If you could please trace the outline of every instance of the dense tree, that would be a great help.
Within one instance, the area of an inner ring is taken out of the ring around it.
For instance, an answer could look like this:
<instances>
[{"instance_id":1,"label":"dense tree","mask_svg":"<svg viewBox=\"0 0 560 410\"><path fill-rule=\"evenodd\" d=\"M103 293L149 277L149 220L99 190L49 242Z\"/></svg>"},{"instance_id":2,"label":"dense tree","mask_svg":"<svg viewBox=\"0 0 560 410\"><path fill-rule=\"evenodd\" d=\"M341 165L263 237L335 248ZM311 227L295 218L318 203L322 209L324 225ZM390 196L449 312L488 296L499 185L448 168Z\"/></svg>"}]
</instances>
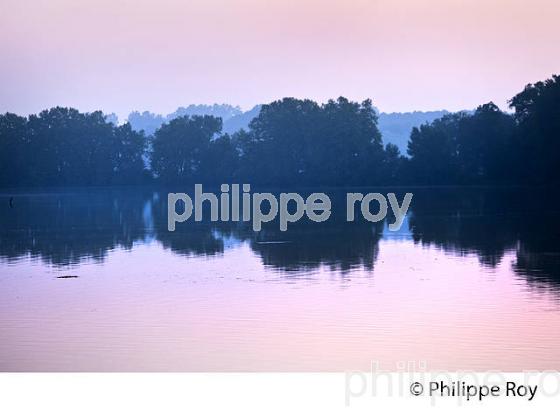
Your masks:
<instances>
[{"instance_id":1,"label":"dense tree","mask_svg":"<svg viewBox=\"0 0 560 410\"><path fill-rule=\"evenodd\" d=\"M111 133L114 125L106 122L102 113L98 111L93 113L81 113L74 109L57 107L29 117L29 137L32 141L34 153L30 161L33 180L42 185L71 184L106 184L111 182L112 171L111 154Z\"/></svg>"},{"instance_id":2,"label":"dense tree","mask_svg":"<svg viewBox=\"0 0 560 410\"><path fill-rule=\"evenodd\" d=\"M493 102L478 107L472 114L464 112L447 115L430 123L413 129L408 148L410 159L407 164L408 170L407 174L412 181L424 184L473 184L510 182L512 177L510 168L515 157L516 146L513 138L514 122L511 116L502 112Z\"/></svg>"},{"instance_id":3,"label":"dense tree","mask_svg":"<svg viewBox=\"0 0 560 410\"><path fill-rule=\"evenodd\" d=\"M112 142L113 179L116 183L136 183L149 180L150 176L148 171L145 167L145 163L144 159L146 147L146 139L143 132L137 132L132 130L131 125L127 123L113 129Z\"/></svg>"},{"instance_id":4,"label":"dense tree","mask_svg":"<svg viewBox=\"0 0 560 410\"><path fill-rule=\"evenodd\" d=\"M230 183L236 178L239 165L239 154L235 143L231 137L226 134L218 137L212 140L207 150L202 153L202 157L200 173L200 182L213 184ZM236 181L241 183L244 181Z\"/></svg>"},{"instance_id":5,"label":"dense tree","mask_svg":"<svg viewBox=\"0 0 560 410\"><path fill-rule=\"evenodd\" d=\"M416 182L424 184L451 184L457 181L458 166L457 137L459 130L459 124L461 120L467 114L461 113L456 114L450 114L436 120L430 124L426 124L413 128L408 146L408 152L410 159L407 164L409 168L407 174Z\"/></svg>"},{"instance_id":6,"label":"dense tree","mask_svg":"<svg viewBox=\"0 0 560 410\"><path fill-rule=\"evenodd\" d=\"M29 180L29 169L30 147L28 133L27 119L7 112L5 115L0 115L0 186L11 186L23 184Z\"/></svg>"},{"instance_id":7,"label":"dense tree","mask_svg":"<svg viewBox=\"0 0 560 410\"><path fill-rule=\"evenodd\" d=\"M478 107L474 113L461 118L457 135L457 147L459 170L459 183L498 183L511 181L513 176L511 173L517 147L513 138L514 122L511 116L501 111L493 102Z\"/></svg>"},{"instance_id":8,"label":"dense tree","mask_svg":"<svg viewBox=\"0 0 560 410\"><path fill-rule=\"evenodd\" d=\"M379 172L381 181L385 182L386 185L395 185L403 181L403 169L405 166L407 159L401 155L400 151L397 145L389 143L385 146L382 165Z\"/></svg>"},{"instance_id":9,"label":"dense tree","mask_svg":"<svg viewBox=\"0 0 560 410\"><path fill-rule=\"evenodd\" d=\"M310 148L317 125L320 109L318 104L309 100L299 100L292 98L287 98L262 107L260 113L249 125L250 131L241 133L236 139L240 143L241 161L241 168L240 173L242 178L252 182L259 182L275 185L284 184L298 180L302 182L306 180L308 163L304 160L309 156L305 154Z\"/></svg>"},{"instance_id":10,"label":"dense tree","mask_svg":"<svg viewBox=\"0 0 560 410\"><path fill-rule=\"evenodd\" d=\"M517 124L517 134L522 170L521 176L525 182L538 183L560 183L560 76L554 75L551 79L527 85L524 90L512 98L509 106L515 110L514 118Z\"/></svg>"},{"instance_id":11,"label":"dense tree","mask_svg":"<svg viewBox=\"0 0 560 410\"><path fill-rule=\"evenodd\" d=\"M382 182L380 172L383 161L383 148L382 137L377 127L378 118L370 100L365 100L360 104L349 101L342 97L335 101L331 100L322 107L322 122L320 126L318 137L314 145L314 150L310 153L313 158L316 152L323 161L315 161L314 175L323 177L315 179L319 182L328 185L365 185Z\"/></svg>"},{"instance_id":12,"label":"dense tree","mask_svg":"<svg viewBox=\"0 0 560 410\"><path fill-rule=\"evenodd\" d=\"M375 173L382 159L383 148L380 134L376 125L377 117L369 99L360 104L351 102L343 98L320 105L312 101L287 98L262 107L258 116L250 123L248 132L239 132L236 137L241 155L241 166L240 173L243 178L259 183L275 185L312 184L329 185L359 184L375 179Z\"/></svg>"},{"instance_id":13,"label":"dense tree","mask_svg":"<svg viewBox=\"0 0 560 410\"><path fill-rule=\"evenodd\" d=\"M152 143L151 168L160 181L167 183L186 182L196 183L205 178L203 172L206 166L204 162L210 155L211 146L213 137L221 131L222 119L214 117L206 116L187 116L176 118L167 124L163 124L155 133Z\"/></svg>"},{"instance_id":14,"label":"dense tree","mask_svg":"<svg viewBox=\"0 0 560 410\"><path fill-rule=\"evenodd\" d=\"M81 113L74 109L57 107L31 116L27 119L11 114L0 116L0 142L2 149L2 185L6 186L25 185L31 186L76 185L106 185L110 184L140 182L145 173L142 157L145 150L145 140L142 133L134 132L127 124L117 128L112 122L107 122L105 116L99 111L91 113Z\"/></svg>"},{"instance_id":15,"label":"dense tree","mask_svg":"<svg viewBox=\"0 0 560 410\"><path fill-rule=\"evenodd\" d=\"M331 186L421 184L557 184L560 180L560 76L554 76L548 80L529 85L509 102L514 114L504 113L492 102L479 106L475 111L449 114L412 129L407 151L410 158L404 158L395 144L384 145L377 125L378 117L369 99L359 104L341 97L323 104L308 100L286 98L260 107L248 127L231 135L222 133L222 118L208 115L181 116L161 123L151 137L135 130L132 121L118 127L115 117L101 112L83 113L71 108L56 107L26 118L8 113L0 116L0 186L31 186L136 184L155 178L163 183L202 183L214 185L233 182L275 186ZM230 106L213 106L215 112L235 118L238 109ZM150 113L138 114L137 121L154 119ZM188 106L184 111L208 110L202 106Z\"/></svg>"}]
</instances>

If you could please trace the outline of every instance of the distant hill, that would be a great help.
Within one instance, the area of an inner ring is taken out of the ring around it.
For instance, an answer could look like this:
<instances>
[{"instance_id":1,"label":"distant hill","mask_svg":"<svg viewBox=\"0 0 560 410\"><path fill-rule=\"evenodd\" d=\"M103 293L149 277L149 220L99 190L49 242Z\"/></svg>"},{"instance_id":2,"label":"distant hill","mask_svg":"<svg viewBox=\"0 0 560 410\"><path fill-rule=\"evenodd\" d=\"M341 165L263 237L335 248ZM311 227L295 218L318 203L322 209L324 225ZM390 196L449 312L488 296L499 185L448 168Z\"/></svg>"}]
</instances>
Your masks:
<instances>
[{"instance_id":1,"label":"distant hill","mask_svg":"<svg viewBox=\"0 0 560 410\"><path fill-rule=\"evenodd\" d=\"M445 110L431 111L425 112L419 111L398 113L379 113L379 118L378 127L383 137L384 144L391 143L397 145L402 154L406 155L407 151L407 145L409 137L413 127L417 127L425 123L433 121L450 113Z\"/></svg>"},{"instance_id":2,"label":"distant hill","mask_svg":"<svg viewBox=\"0 0 560 410\"><path fill-rule=\"evenodd\" d=\"M224 104L202 105L204 104L194 105L192 104L186 107L180 107L173 113L167 115L166 120L168 121L181 116L190 115L188 116L197 115L210 115L222 118L224 122L236 116L243 114L243 111L237 106L232 106L228 104Z\"/></svg>"},{"instance_id":3,"label":"distant hill","mask_svg":"<svg viewBox=\"0 0 560 410\"><path fill-rule=\"evenodd\" d=\"M131 126L134 131L144 131L148 135L152 135L155 131L158 128L165 122L165 118L161 115L152 113L148 111L141 112L135 111L128 114L128 122Z\"/></svg>"},{"instance_id":4,"label":"distant hill","mask_svg":"<svg viewBox=\"0 0 560 410\"><path fill-rule=\"evenodd\" d=\"M251 120L256 117L259 113L262 105L257 105L250 110L234 116L228 119L224 120L223 128L223 132L231 134L241 129L248 129L248 126Z\"/></svg>"},{"instance_id":5,"label":"distant hill","mask_svg":"<svg viewBox=\"0 0 560 410\"><path fill-rule=\"evenodd\" d=\"M243 112L239 107L235 107L228 104L196 105L191 105L184 107L179 107L176 111L165 116L147 111L141 112L135 111L129 114L128 121L131 125L132 129L136 131L143 130L149 135L153 134L162 124L170 121L178 117L188 115L211 115L222 118L224 122L224 129L226 123L237 117L242 118L252 111ZM242 119L240 123L245 124Z\"/></svg>"},{"instance_id":6,"label":"distant hill","mask_svg":"<svg viewBox=\"0 0 560 410\"><path fill-rule=\"evenodd\" d=\"M143 130L149 135L153 134L162 124L180 116L189 115L211 115L223 118L223 132L231 134L241 129L248 129L249 122L259 114L261 105L257 105L250 110L244 112L238 107L227 104L215 104L211 105L190 105L186 107L180 107L174 112L165 116L145 111L141 113L136 111L129 114L128 121L134 130ZM424 112L420 111L397 113L379 113L379 121L378 126L383 136L384 144L392 143L398 146L402 154L406 155L408 141L412 128L439 118L449 113L445 110Z\"/></svg>"}]
</instances>

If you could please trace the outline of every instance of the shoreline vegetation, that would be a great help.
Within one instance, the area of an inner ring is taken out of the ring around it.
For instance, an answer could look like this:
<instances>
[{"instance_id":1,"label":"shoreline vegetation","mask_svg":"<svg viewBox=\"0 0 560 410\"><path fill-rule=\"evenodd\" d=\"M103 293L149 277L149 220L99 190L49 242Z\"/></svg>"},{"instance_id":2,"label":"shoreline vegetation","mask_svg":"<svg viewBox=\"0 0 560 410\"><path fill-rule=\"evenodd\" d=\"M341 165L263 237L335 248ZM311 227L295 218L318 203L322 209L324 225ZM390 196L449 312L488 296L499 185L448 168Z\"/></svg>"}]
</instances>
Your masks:
<instances>
[{"instance_id":1,"label":"shoreline vegetation","mask_svg":"<svg viewBox=\"0 0 560 410\"><path fill-rule=\"evenodd\" d=\"M103 112L81 113L75 109L58 107L25 117L10 113L0 115L0 188L149 185L159 186L204 184L212 187L224 183L249 183L258 186L292 187L417 186L557 185L560 181L560 76L554 75L550 79L528 85L508 102L513 114L501 111L493 102L481 105L473 112L452 113L412 129L408 142L407 157L392 143L385 144L377 125L378 117L370 99L357 104L342 97L322 104L306 99L287 98L262 106L259 114L249 123L249 129L232 133L222 132L223 118L206 115L181 116L165 123L151 134L133 130L130 124L115 125Z\"/></svg>"}]
</instances>

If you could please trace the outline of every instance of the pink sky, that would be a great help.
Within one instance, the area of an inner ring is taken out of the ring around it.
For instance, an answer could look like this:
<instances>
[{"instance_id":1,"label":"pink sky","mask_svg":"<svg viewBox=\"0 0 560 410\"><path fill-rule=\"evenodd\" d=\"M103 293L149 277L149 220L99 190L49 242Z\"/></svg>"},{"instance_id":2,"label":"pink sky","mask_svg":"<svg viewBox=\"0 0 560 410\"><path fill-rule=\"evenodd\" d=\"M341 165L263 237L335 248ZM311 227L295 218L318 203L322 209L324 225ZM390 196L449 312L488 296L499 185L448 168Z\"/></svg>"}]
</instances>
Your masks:
<instances>
[{"instance_id":1,"label":"pink sky","mask_svg":"<svg viewBox=\"0 0 560 410\"><path fill-rule=\"evenodd\" d=\"M123 119L130 110L150 110L164 113L174 111L177 106L195 103L229 103L246 108L286 96L306 97L321 101L343 95L356 100L371 98L382 111L397 111L472 108L491 99L505 109L507 100L526 84L560 73L560 4L555 0L433 0L429 1L399 0L162 0L158 1L138 0L0 0L0 112L9 111L26 114L56 105L74 106L82 110L102 109L107 112L117 112Z\"/></svg>"}]
</instances>

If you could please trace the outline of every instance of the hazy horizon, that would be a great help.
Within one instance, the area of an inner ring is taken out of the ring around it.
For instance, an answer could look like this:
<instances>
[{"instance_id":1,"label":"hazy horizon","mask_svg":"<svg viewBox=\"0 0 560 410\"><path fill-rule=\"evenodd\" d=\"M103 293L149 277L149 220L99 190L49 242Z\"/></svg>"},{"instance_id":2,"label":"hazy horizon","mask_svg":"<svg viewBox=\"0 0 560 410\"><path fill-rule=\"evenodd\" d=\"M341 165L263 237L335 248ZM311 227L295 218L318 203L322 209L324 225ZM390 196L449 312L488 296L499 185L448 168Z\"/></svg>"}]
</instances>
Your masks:
<instances>
[{"instance_id":1,"label":"hazy horizon","mask_svg":"<svg viewBox=\"0 0 560 410\"><path fill-rule=\"evenodd\" d=\"M274 101L266 101L268 102L258 103L248 108L243 107L238 104L233 104L225 102L218 102L200 103L194 102L180 105L167 112L159 112L141 108L135 109L120 115L116 112L101 107L88 110L84 110L74 105L66 105L56 104L52 106L44 107L36 111L27 113L23 112L16 112L12 110L6 110L0 113L1 114L8 112L23 116L36 115L42 111L57 107L74 108L81 112L89 112L100 111L109 116L116 115L120 125L128 121L128 116L134 112L142 114L147 112L156 116L161 116L168 123L168 119L182 109L195 107L199 109L206 108L212 108L213 106L222 107L230 107L234 109L239 109L240 113L235 115L241 115L246 114L260 106L272 103ZM475 107L465 108L460 110L454 111L445 108L429 110L420 110L416 109L408 111L383 111L375 106L374 107L380 115L413 114L424 114L446 112L474 111ZM512 110L506 107L503 111L512 112ZM288 96L279 98L277 101L286 98L293 98ZM335 100L339 97L333 97L329 100ZM321 103L329 101L328 100L317 102ZM220 117L222 116L214 114L214 116Z\"/></svg>"},{"instance_id":2,"label":"hazy horizon","mask_svg":"<svg viewBox=\"0 0 560 410\"><path fill-rule=\"evenodd\" d=\"M525 2L500 0L489 3L478 0L468 2L435 0L428 2L373 0L335 0L273 1L263 4L255 0L194 0L186 3L175 0L153 1L88 1L77 3L66 0L20 2L13 0L4 0L0 6L0 35L8 40L0 45L3 61L0 71L0 86L3 90L0 111L27 114L57 105L75 107L83 111L102 109L123 118L133 110L170 113L180 106L221 102L239 106L245 111L256 105L288 96L313 99L319 102L342 95L357 102L370 97L381 112L398 112L471 109L484 102L493 101L504 110L508 100L527 84L549 77L560 67L558 48L560 5L551 0L536 0L529 5Z\"/></svg>"}]
</instances>

